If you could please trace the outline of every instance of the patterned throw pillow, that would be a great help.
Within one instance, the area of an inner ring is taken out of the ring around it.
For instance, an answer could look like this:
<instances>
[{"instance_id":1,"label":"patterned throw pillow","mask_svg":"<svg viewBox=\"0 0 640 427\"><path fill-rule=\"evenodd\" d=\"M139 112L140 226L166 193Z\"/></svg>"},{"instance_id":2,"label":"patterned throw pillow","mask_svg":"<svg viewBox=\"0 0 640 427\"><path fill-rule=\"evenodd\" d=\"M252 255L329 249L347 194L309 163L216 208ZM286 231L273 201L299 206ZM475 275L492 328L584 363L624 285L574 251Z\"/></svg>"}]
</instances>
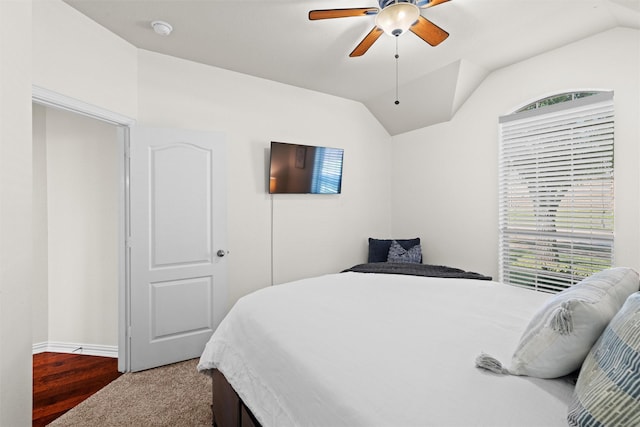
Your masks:
<instances>
[{"instance_id":1,"label":"patterned throw pillow","mask_svg":"<svg viewBox=\"0 0 640 427\"><path fill-rule=\"evenodd\" d=\"M574 393L573 401L570 405L567 419L570 426L640 426L640 291L629 297L622 308L613 319L589 353L581 369Z\"/></svg>"},{"instance_id":2,"label":"patterned throw pillow","mask_svg":"<svg viewBox=\"0 0 640 427\"><path fill-rule=\"evenodd\" d=\"M410 263L421 263L422 256L421 251L421 246L418 244L408 249L404 249L397 241L393 240L389 249L387 258L387 262Z\"/></svg>"}]
</instances>

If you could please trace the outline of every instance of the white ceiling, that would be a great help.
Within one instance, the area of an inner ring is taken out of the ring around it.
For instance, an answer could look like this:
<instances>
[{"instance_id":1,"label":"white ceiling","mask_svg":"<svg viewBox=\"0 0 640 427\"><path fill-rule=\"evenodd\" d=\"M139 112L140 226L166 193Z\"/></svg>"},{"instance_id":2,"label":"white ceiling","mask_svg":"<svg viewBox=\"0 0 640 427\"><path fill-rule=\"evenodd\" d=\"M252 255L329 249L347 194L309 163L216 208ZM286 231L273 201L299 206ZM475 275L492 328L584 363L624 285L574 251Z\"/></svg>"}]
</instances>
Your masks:
<instances>
[{"instance_id":1,"label":"white ceiling","mask_svg":"<svg viewBox=\"0 0 640 427\"><path fill-rule=\"evenodd\" d=\"M140 48L317 91L363 102L392 135L449 120L458 108L489 72L543 52L617 26L640 28L640 0L455 0L422 10L422 15L450 33L450 37L436 47L431 47L412 33L407 33L398 38L399 62L399 105L394 105L396 88L395 38L383 35L363 57L349 58L349 54L374 25L375 16L368 16L312 21L307 18L309 10L360 7L378 7L374 0L64 0L70 5L119 36ZM154 20L165 20L173 26L174 32L168 37L156 35L149 24Z\"/></svg>"}]
</instances>

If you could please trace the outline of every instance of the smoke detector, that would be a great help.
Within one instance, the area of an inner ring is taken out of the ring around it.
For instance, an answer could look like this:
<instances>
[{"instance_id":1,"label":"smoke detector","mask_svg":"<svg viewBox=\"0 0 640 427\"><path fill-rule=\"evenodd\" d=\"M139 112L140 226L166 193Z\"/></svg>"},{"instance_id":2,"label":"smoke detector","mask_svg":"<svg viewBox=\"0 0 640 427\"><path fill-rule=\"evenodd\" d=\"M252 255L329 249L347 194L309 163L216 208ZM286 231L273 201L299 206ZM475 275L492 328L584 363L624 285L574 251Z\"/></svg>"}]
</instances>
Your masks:
<instances>
[{"instance_id":1,"label":"smoke detector","mask_svg":"<svg viewBox=\"0 0 640 427\"><path fill-rule=\"evenodd\" d=\"M171 25L166 22L157 20L150 23L153 29L156 33L160 35L167 36L171 33L173 29Z\"/></svg>"}]
</instances>

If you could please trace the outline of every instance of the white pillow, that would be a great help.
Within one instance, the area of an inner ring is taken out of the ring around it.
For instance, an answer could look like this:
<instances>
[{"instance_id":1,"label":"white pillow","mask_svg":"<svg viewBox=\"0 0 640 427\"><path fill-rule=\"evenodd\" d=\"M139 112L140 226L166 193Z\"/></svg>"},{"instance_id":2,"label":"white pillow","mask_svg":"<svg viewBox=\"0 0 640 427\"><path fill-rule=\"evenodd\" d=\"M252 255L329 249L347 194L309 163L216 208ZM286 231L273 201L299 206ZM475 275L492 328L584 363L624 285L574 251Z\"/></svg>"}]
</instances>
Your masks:
<instances>
[{"instance_id":1,"label":"white pillow","mask_svg":"<svg viewBox=\"0 0 640 427\"><path fill-rule=\"evenodd\" d=\"M579 369L590 349L629 296L639 290L640 284L638 273L631 269L619 267L605 270L588 277L577 284L559 293L545 303L529 323L513 356L509 372L516 375L524 375L542 378L555 378L569 374Z\"/></svg>"},{"instance_id":2,"label":"white pillow","mask_svg":"<svg viewBox=\"0 0 640 427\"><path fill-rule=\"evenodd\" d=\"M511 366L507 369L498 361L490 356L483 354L476 359L476 366L496 372L544 378L555 378L567 375L579 369L590 349L630 295L639 290L640 284L638 273L629 268L620 267L604 270L589 277L549 299L534 316L525 330L512 357Z\"/></svg>"}]
</instances>

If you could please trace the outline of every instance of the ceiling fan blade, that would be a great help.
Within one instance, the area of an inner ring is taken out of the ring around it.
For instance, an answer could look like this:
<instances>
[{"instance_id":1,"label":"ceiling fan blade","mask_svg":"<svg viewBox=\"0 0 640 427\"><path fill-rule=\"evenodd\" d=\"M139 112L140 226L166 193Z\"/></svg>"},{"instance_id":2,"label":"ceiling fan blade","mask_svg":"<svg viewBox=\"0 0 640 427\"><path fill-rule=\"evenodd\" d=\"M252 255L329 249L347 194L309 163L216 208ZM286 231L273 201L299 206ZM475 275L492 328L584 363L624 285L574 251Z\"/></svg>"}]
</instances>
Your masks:
<instances>
[{"instance_id":1,"label":"ceiling fan blade","mask_svg":"<svg viewBox=\"0 0 640 427\"><path fill-rule=\"evenodd\" d=\"M416 5L420 7L421 8L427 8L439 5L439 4L444 3L450 1L450 0L420 0L416 2Z\"/></svg>"},{"instance_id":2,"label":"ceiling fan blade","mask_svg":"<svg viewBox=\"0 0 640 427\"><path fill-rule=\"evenodd\" d=\"M417 22L409 29L414 33L426 42L432 46L436 46L446 39L450 34L420 15Z\"/></svg>"},{"instance_id":3,"label":"ceiling fan blade","mask_svg":"<svg viewBox=\"0 0 640 427\"><path fill-rule=\"evenodd\" d=\"M349 56L354 57L362 56L373 44L383 33L383 30L375 26L374 27L352 52Z\"/></svg>"},{"instance_id":4,"label":"ceiling fan blade","mask_svg":"<svg viewBox=\"0 0 640 427\"><path fill-rule=\"evenodd\" d=\"M317 10L313 10L309 12L309 19L312 20L328 19L348 17L359 16L363 16L375 14L380 10L377 8L349 8L347 9L339 9Z\"/></svg>"}]
</instances>

